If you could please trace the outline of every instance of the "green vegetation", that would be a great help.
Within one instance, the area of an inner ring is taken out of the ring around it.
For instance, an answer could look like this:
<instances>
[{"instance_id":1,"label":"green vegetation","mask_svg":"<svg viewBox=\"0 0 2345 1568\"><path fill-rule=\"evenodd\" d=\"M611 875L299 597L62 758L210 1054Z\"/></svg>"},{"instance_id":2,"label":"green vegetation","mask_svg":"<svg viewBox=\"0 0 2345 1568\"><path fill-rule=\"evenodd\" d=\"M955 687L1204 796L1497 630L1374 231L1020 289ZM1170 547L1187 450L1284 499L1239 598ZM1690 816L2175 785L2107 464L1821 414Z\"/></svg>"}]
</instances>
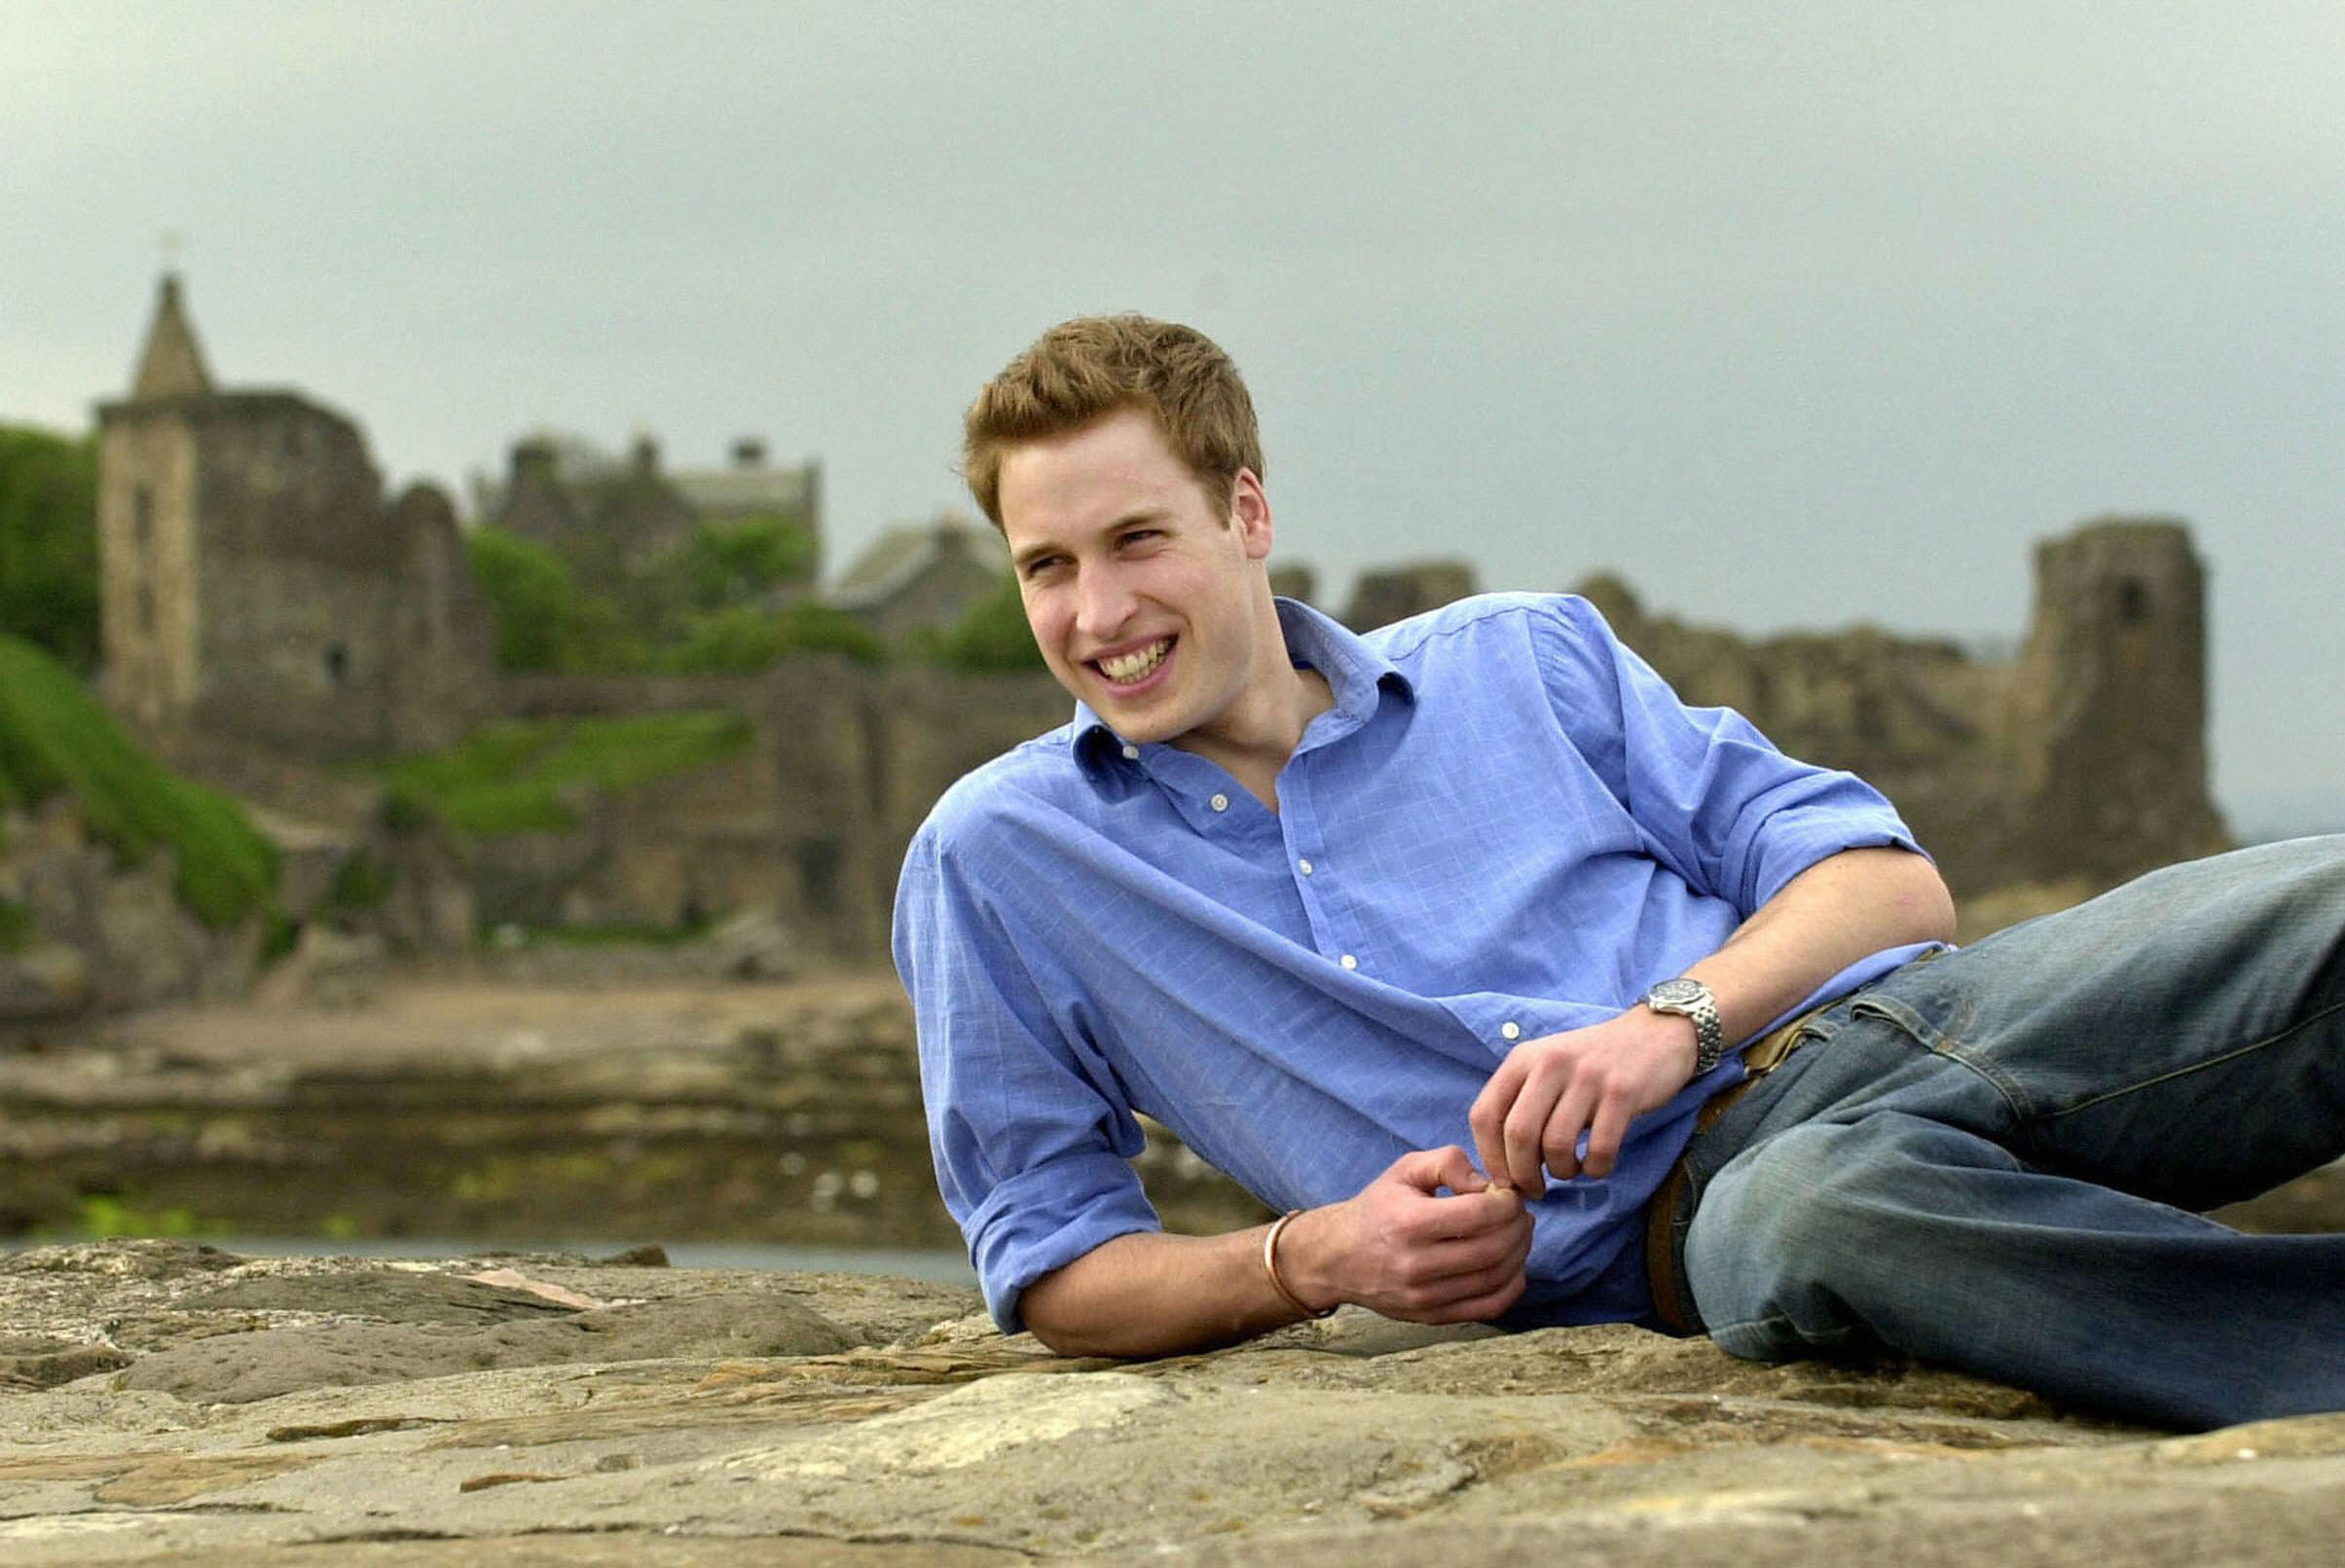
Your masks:
<instances>
[{"instance_id":1,"label":"green vegetation","mask_svg":"<svg viewBox=\"0 0 2345 1568\"><path fill-rule=\"evenodd\" d=\"M30 912L18 903L0 897L0 954L23 952L39 933Z\"/></svg>"},{"instance_id":2,"label":"green vegetation","mask_svg":"<svg viewBox=\"0 0 2345 1568\"><path fill-rule=\"evenodd\" d=\"M0 425L0 630L30 640L79 672L93 668L98 650L98 580L95 522L96 467L93 444L29 428Z\"/></svg>"},{"instance_id":3,"label":"green vegetation","mask_svg":"<svg viewBox=\"0 0 2345 1568\"><path fill-rule=\"evenodd\" d=\"M1018 673L1044 670L1046 666L1026 620L1019 587L1013 579L979 601L932 646L935 660L949 668L971 673Z\"/></svg>"},{"instance_id":4,"label":"green vegetation","mask_svg":"<svg viewBox=\"0 0 2345 1568\"><path fill-rule=\"evenodd\" d=\"M391 870L362 853L352 855L340 865L326 896L327 906L338 911L360 912L381 907L392 891L393 879Z\"/></svg>"},{"instance_id":5,"label":"green vegetation","mask_svg":"<svg viewBox=\"0 0 2345 1568\"><path fill-rule=\"evenodd\" d=\"M73 798L91 836L111 846L125 860L136 864L161 844L176 851L176 893L181 902L205 923L222 928L268 904L275 888L276 855L230 799L170 774L134 745L74 675L53 658L21 639L0 635L0 808L28 805L64 792Z\"/></svg>"},{"instance_id":6,"label":"green vegetation","mask_svg":"<svg viewBox=\"0 0 2345 1568\"><path fill-rule=\"evenodd\" d=\"M490 605L496 630L496 660L503 669L520 672L577 671L602 667L620 657L623 632L615 606L581 593L562 560L544 546L485 525L467 535L468 564Z\"/></svg>"},{"instance_id":7,"label":"green vegetation","mask_svg":"<svg viewBox=\"0 0 2345 1568\"><path fill-rule=\"evenodd\" d=\"M112 1195L93 1194L83 1197L78 1206L78 1228L83 1235L96 1239L123 1237L155 1237L185 1238L224 1233L228 1227L219 1222L201 1220L190 1210L177 1207L150 1210L132 1206Z\"/></svg>"},{"instance_id":8,"label":"green vegetation","mask_svg":"<svg viewBox=\"0 0 2345 1568\"><path fill-rule=\"evenodd\" d=\"M691 604L705 613L761 602L775 589L811 584L820 553L815 531L806 518L774 516L699 523L676 565L689 585Z\"/></svg>"},{"instance_id":9,"label":"green vegetation","mask_svg":"<svg viewBox=\"0 0 2345 1568\"><path fill-rule=\"evenodd\" d=\"M774 613L746 605L698 617L685 642L663 661L665 667L686 674L754 674L792 654L837 652L860 664L874 667L886 664L889 650L876 634L845 612L806 599Z\"/></svg>"},{"instance_id":10,"label":"green vegetation","mask_svg":"<svg viewBox=\"0 0 2345 1568\"><path fill-rule=\"evenodd\" d=\"M499 666L517 672L752 674L792 653L827 648L866 662L884 661L884 646L850 618L806 600L775 613L765 607L774 594L810 581L819 549L813 529L803 518L771 517L700 524L683 546L666 560L630 569L613 596L588 591L557 552L493 526L475 528L466 540L472 571L493 610Z\"/></svg>"},{"instance_id":11,"label":"green vegetation","mask_svg":"<svg viewBox=\"0 0 2345 1568\"><path fill-rule=\"evenodd\" d=\"M484 726L448 750L401 760L389 773L394 812L430 814L461 832L490 836L576 826L579 818L571 803L581 794L615 793L649 781L741 756L751 746L751 724L739 713L697 711L593 720L568 719L507 721Z\"/></svg>"}]
</instances>

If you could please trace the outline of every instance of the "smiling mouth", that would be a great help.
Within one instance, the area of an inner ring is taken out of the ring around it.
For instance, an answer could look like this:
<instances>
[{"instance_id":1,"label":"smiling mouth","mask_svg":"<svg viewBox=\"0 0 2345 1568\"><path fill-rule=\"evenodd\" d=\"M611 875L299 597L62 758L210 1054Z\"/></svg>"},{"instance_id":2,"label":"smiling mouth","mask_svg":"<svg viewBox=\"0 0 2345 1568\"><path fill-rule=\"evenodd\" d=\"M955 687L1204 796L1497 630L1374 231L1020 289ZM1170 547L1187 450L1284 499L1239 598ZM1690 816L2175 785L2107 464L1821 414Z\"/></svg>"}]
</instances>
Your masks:
<instances>
[{"instance_id":1,"label":"smiling mouth","mask_svg":"<svg viewBox=\"0 0 2345 1568\"><path fill-rule=\"evenodd\" d=\"M1142 681L1160 665L1173 646L1174 638L1166 637L1136 650L1111 657L1090 661L1112 684L1128 685Z\"/></svg>"}]
</instances>

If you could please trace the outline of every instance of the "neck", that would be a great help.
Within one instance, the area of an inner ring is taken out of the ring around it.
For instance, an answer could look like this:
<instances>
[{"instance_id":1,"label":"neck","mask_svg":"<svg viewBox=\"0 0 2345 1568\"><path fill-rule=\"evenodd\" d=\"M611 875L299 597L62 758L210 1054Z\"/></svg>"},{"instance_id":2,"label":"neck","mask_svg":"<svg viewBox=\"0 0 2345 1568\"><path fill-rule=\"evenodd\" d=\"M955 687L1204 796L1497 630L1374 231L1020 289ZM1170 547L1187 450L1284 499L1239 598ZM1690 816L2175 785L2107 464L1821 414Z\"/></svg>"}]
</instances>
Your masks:
<instances>
[{"instance_id":1,"label":"neck","mask_svg":"<svg viewBox=\"0 0 2345 1568\"><path fill-rule=\"evenodd\" d=\"M1274 610L1265 592L1266 636L1257 642L1262 651L1243 698L1213 726L1186 733L1169 744L1216 762L1274 812L1278 809L1275 782L1313 718L1333 706L1332 687L1319 672L1296 668L1290 661Z\"/></svg>"}]
</instances>

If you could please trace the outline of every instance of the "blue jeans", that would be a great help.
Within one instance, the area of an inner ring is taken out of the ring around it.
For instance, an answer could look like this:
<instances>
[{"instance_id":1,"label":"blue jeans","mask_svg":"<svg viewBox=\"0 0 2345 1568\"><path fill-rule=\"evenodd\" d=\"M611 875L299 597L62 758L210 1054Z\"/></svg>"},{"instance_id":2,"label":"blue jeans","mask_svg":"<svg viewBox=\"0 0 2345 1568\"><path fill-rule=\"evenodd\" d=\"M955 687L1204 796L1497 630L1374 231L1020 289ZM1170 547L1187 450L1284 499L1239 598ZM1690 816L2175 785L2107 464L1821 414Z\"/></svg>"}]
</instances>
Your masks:
<instances>
[{"instance_id":1,"label":"blue jeans","mask_svg":"<svg viewBox=\"0 0 2345 1568\"><path fill-rule=\"evenodd\" d=\"M1879 1345L2138 1421L2193 1428L2345 1406L2345 1234L2268 1236L2240 1234L2195 1212L2248 1197L2345 1154L2345 836L2272 845L2160 870L2091 902L1887 976L1815 1019L1802 1047L1689 1149L1691 1208L1677 1222L1684 1284L1709 1335L1735 1356L1774 1361Z\"/></svg>"}]
</instances>

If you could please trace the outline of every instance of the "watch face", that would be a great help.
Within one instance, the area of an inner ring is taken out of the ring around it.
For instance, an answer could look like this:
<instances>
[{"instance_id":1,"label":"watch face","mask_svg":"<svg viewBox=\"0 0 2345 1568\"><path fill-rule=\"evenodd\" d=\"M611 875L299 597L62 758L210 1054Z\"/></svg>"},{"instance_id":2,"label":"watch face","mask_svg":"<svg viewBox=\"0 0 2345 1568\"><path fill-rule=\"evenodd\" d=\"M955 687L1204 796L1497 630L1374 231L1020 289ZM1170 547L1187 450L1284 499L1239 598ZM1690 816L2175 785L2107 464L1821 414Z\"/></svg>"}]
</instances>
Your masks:
<instances>
[{"instance_id":1,"label":"watch face","mask_svg":"<svg viewBox=\"0 0 2345 1568\"><path fill-rule=\"evenodd\" d=\"M1706 994L1705 989L1700 982L1681 978L1661 982L1648 993L1648 1002L1677 1004L1692 1004L1703 1001Z\"/></svg>"}]
</instances>

